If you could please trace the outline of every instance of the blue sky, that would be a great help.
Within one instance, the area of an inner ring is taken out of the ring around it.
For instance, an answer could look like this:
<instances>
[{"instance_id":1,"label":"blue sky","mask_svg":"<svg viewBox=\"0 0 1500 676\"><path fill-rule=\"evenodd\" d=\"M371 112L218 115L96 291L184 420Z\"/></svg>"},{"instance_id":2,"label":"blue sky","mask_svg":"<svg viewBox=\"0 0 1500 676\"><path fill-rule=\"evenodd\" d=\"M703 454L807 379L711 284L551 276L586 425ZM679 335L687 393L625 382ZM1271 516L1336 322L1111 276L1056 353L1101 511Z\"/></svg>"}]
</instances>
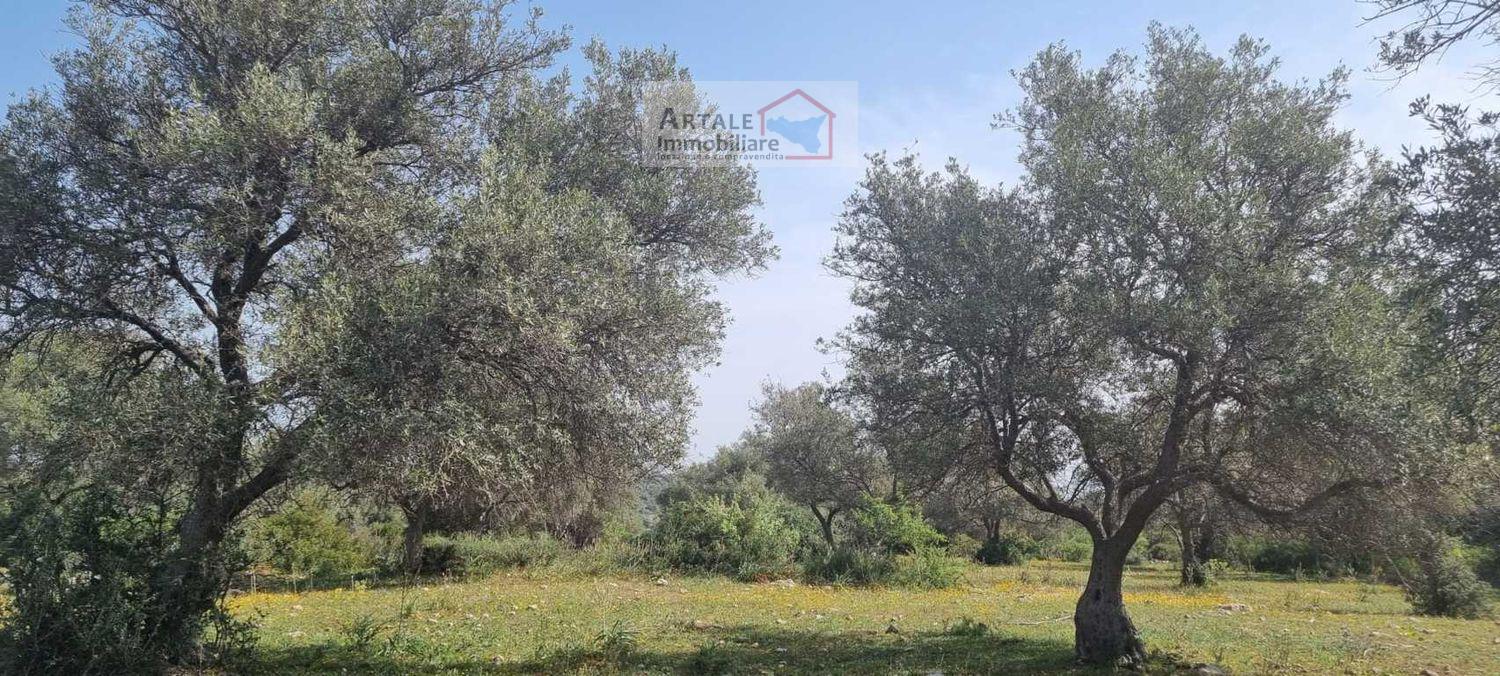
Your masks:
<instances>
[{"instance_id":1,"label":"blue sky","mask_svg":"<svg viewBox=\"0 0 1500 676\"><path fill-rule=\"evenodd\" d=\"M1406 115L1408 101L1430 92L1436 100L1494 106L1493 98L1478 94L1464 72L1473 54L1467 47L1398 84L1368 71L1377 50L1373 40L1391 24L1361 25L1372 7L1350 0L1247 2L949 2L939 1L642 3L587 0L541 2L549 26L571 25L577 44L598 35L614 46L669 46L700 80L853 80L860 87L859 138L863 151L914 149L935 167L953 155L989 182L1015 180L1015 137L989 128L993 115L1016 103L1018 94L1011 73L1049 43L1061 40L1095 64L1115 49L1139 49L1150 21L1196 28L1213 48L1221 51L1242 33L1265 39L1284 64L1285 77L1317 77L1342 64L1353 70L1352 99L1341 115L1342 124L1388 154L1429 138L1420 124ZM728 280L720 291L733 316L720 364L697 376L702 401L689 457L699 458L737 437L748 421L748 408L765 380L792 384L839 372L839 358L818 352L816 339L831 336L853 316L845 283L827 276L820 263L832 244L831 226L859 177L859 169L766 169L761 172L762 218L774 233L783 256L759 277ZM11 96L54 80L47 57L73 41L60 23L69 3L61 0L6 0L6 22L0 26L0 93Z\"/></svg>"}]
</instances>

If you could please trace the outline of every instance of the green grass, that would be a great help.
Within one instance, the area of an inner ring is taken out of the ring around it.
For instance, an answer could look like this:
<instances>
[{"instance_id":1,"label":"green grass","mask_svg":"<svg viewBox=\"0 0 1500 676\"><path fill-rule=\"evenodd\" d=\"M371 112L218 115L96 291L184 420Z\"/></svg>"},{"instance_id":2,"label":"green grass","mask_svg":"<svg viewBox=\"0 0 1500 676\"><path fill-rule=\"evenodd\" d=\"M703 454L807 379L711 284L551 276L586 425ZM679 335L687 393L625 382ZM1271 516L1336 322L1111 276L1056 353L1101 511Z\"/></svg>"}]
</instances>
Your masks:
<instances>
[{"instance_id":1,"label":"green grass","mask_svg":"<svg viewBox=\"0 0 1500 676\"><path fill-rule=\"evenodd\" d=\"M866 589L735 582L721 578L672 578L663 586L647 578L560 576L539 572L501 574L478 581L416 587L239 596L231 603L237 615L259 622L260 638L252 673L921 673L1095 673L1072 664L1070 613L1086 572L1080 564L1035 562L1023 567L968 568L964 584L949 590ZM1127 604L1149 647L1189 662L1218 662L1236 673L1417 673L1426 668L1441 674L1500 674L1500 623L1494 620L1450 620L1410 616L1399 589L1356 582L1294 582L1234 574L1204 591L1178 589L1174 571L1165 566L1133 569L1127 577ZM1222 610L1228 604L1248 605L1249 610Z\"/></svg>"}]
</instances>

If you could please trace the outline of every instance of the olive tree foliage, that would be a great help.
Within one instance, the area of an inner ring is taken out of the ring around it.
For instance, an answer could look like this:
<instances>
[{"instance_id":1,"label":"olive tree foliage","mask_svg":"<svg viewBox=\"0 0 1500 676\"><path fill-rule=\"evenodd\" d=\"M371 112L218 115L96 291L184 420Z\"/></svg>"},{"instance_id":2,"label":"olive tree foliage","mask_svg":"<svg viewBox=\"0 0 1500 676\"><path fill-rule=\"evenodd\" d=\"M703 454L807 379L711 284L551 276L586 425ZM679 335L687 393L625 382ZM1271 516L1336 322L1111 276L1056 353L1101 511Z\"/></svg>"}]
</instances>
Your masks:
<instances>
[{"instance_id":1,"label":"olive tree foliage","mask_svg":"<svg viewBox=\"0 0 1500 676\"><path fill-rule=\"evenodd\" d=\"M975 428L956 425L945 416L934 415L922 405L924 388L934 385L902 364L902 355L867 351L849 354L845 374L833 393L843 406L856 413L860 436L870 447L878 449L888 469L884 496L891 500L925 501L936 493L950 490L954 473L962 473L979 440Z\"/></svg>"},{"instance_id":2,"label":"olive tree foliage","mask_svg":"<svg viewBox=\"0 0 1500 676\"><path fill-rule=\"evenodd\" d=\"M267 491L288 480L318 419L302 374L282 368L275 343L289 310L336 269L376 263L374 252L403 244L402 228L426 216L446 177L462 166L463 122L511 78L547 62L564 41L524 21L515 27L502 7L468 2L373 3L345 1L222 2L100 1L71 19L84 45L55 59L61 85L12 106L0 137L4 255L0 268L4 297L0 332L8 349L38 345L59 334L104 334L114 352L112 361L135 371L166 370L182 374L197 395L178 419L200 423L152 459L175 472L183 486L174 547L153 581L157 594L152 633L171 651L191 650L197 619L221 582L216 551L239 515Z\"/></svg>"},{"instance_id":3,"label":"olive tree foliage","mask_svg":"<svg viewBox=\"0 0 1500 676\"><path fill-rule=\"evenodd\" d=\"M1425 321L1431 350L1430 368L1452 372L1448 390L1454 412L1464 417L1471 440L1495 445L1500 442L1500 344L1500 219L1495 206L1500 193L1500 143L1496 137L1497 113L1472 114L1460 105L1432 105L1424 98L1413 104L1413 113L1425 119L1440 138L1440 144L1408 152L1398 178L1411 200L1395 250L1411 275L1412 301L1432 309Z\"/></svg>"},{"instance_id":4,"label":"olive tree foliage","mask_svg":"<svg viewBox=\"0 0 1500 676\"><path fill-rule=\"evenodd\" d=\"M1500 266L1500 237L1492 213L1498 178L1496 128L1500 115L1490 112L1474 114L1463 104L1434 104L1425 96L1412 103L1411 114L1424 120L1439 139L1439 144L1406 152L1396 180L1411 200L1394 250L1410 275L1411 302L1432 307L1425 324L1430 352L1427 368L1452 370L1448 395L1457 414L1466 418L1471 438L1494 446L1500 377L1494 369L1496 344L1496 273ZM1380 66L1404 76L1444 56L1449 49L1464 41L1481 41L1487 49L1500 43L1500 3L1441 0L1374 0L1378 10L1371 20L1399 17L1409 22L1381 39ZM1484 86L1493 87L1500 78L1494 60L1475 65L1475 75Z\"/></svg>"},{"instance_id":5,"label":"olive tree foliage","mask_svg":"<svg viewBox=\"0 0 1500 676\"><path fill-rule=\"evenodd\" d=\"M881 496L889 471L883 457L861 439L854 416L834 405L827 388L817 383L807 383L793 388L767 384L753 411L753 425L745 434L743 443L766 458L768 485L795 503L809 508L819 523L825 543L834 545L835 519L839 514L855 508L867 497Z\"/></svg>"},{"instance_id":6,"label":"olive tree foliage","mask_svg":"<svg viewBox=\"0 0 1500 676\"><path fill-rule=\"evenodd\" d=\"M535 481L556 481L555 467L567 467L574 481L629 480L617 473L670 464L685 444L692 391L686 375L713 355L720 316L695 285L674 284L671 278L645 274L644 250L632 243L629 224L585 192L548 194L537 177L506 171L459 206L461 216L428 247L424 258L323 296L296 338L309 371L323 369L317 382L337 392L321 412L330 423L322 430L333 452L323 456L355 481L390 490L417 531L430 510L463 501L497 505L551 489Z\"/></svg>"},{"instance_id":7,"label":"olive tree foliage","mask_svg":"<svg viewBox=\"0 0 1500 676\"><path fill-rule=\"evenodd\" d=\"M679 282L704 281L705 276L759 270L777 251L749 208L760 203L753 170L742 166L657 167L646 164L638 120L648 83L655 81L691 81L690 74L669 51L646 49L609 50L597 39L582 49L591 69L578 89L567 72L546 80L531 82L494 110L486 125L493 144L518 150L511 158L521 161L540 161L554 169L543 179L549 192L580 190L598 197L630 224L633 240L643 248L649 264L675 272Z\"/></svg>"},{"instance_id":8,"label":"olive tree foliage","mask_svg":"<svg viewBox=\"0 0 1500 676\"><path fill-rule=\"evenodd\" d=\"M1188 486L1206 484L1269 519L1306 511L1350 492L1417 474L1436 443L1427 411L1411 398L1402 370L1402 317L1389 300L1368 252L1387 230L1397 201L1373 186L1374 162L1360 159L1353 139L1332 127L1332 117L1344 97L1342 71L1316 83L1282 83L1264 44L1242 38L1225 57L1214 56L1189 32L1152 27L1143 59L1119 52L1093 70L1061 46L1044 50L1018 77L1026 99L999 122L1020 132L1025 180L1018 191L985 189L954 164L945 173L927 173L910 157L894 161L876 155L859 192L848 203L830 267L855 281L854 301L864 309L840 341L851 355L893 365L889 393L913 408L983 434L978 446L1004 482L1034 508L1080 523L1094 541L1090 575L1075 612L1075 650L1086 662L1139 661L1145 652L1123 604L1120 586L1125 556L1166 499Z\"/></svg>"},{"instance_id":9,"label":"olive tree foliage","mask_svg":"<svg viewBox=\"0 0 1500 676\"><path fill-rule=\"evenodd\" d=\"M719 447L712 456L700 462L689 464L665 477L660 489L654 496L655 506L664 510L680 503L708 500L716 500L744 507L750 502L768 497L772 492L767 483L766 476L768 468L766 459L762 453L740 440Z\"/></svg>"},{"instance_id":10,"label":"olive tree foliage","mask_svg":"<svg viewBox=\"0 0 1500 676\"><path fill-rule=\"evenodd\" d=\"M963 464L953 467L940 485L926 496L923 502L923 512L941 531L974 533L989 542L997 542L1006 531L1036 522L1037 513L1026 505L1016 493L1005 485L983 453L970 453L963 460Z\"/></svg>"},{"instance_id":11,"label":"olive tree foliage","mask_svg":"<svg viewBox=\"0 0 1500 676\"><path fill-rule=\"evenodd\" d=\"M590 182L561 176L584 167L548 161L556 145L525 146L526 135L495 132L509 106L534 105L546 89L534 73L566 45L566 39L500 4L473 0L103 0L72 16L84 46L56 59L62 85L12 106L0 136L0 337L10 351L44 347L58 335L100 338L121 384L147 378L182 384L170 426L143 428L178 435L158 448L100 442L99 455L150 462L173 477L171 547L153 574L152 633L169 659L191 658L201 617L225 579L218 555L238 518L252 503L302 470L350 470L356 482L393 477L390 485L441 496L470 469L524 483L539 462L581 463L585 451L637 461L659 458L682 439L683 409L692 398L682 372L710 358L722 321L706 274L752 268L773 253L762 230L743 211L755 196L747 185L702 212L660 198L673 176L611 176L628 163L596 167ZM565 130L590 108L555 109L550 128ZM579 137L615 132L602 121Z\"/></svg>"},{"instance_id":12,"label":"olive tree foliage","mask_svg":"<svg viewBox=\"0 0 1500 676\"><path fill-rule=\"evenodd\" d=\"M404 509L408 522L408 566L418 561L421 533L433 510L458 505L534 512L565 488L603 495L602 487L634 482L678 459L686 443L693 393L687 375L714 359L726 317L711 295L713 280L722 273L754 271L774 254L766 233L749 213L757 199L753 175L740 167L658 168L642 163L636 139L618 136L633 125L643 82L689 78L671 54L649 50L612 55L596 42L585 50L594 68L581 94L572 96L567 76L522 82L489 112L480 128L490 151L480 160L478 192L453 202L451 224L424 231L424 259L407 263L394 257L371 278L349 277L347 290L317 308L305 342L322 341L327 353L303 350L310 367L332 366L325 380L368 394L337 397L345 414L331 438L350 454L385 447L381 463L358 463L331 453L333 474L381 493ZM350 341L362 345L354 363L338 364ZM362 304L343 307L341 297Z\"/></svg>"},{"instance_id":13,"label":"olive tree foliage","mask_svg":"<svg viewBox=\"0 0 1500 676\"><path fill-rule=\"evenodd\" d=\"M1489 465L1475 464L1471 489L1461 495L1477 504L1476 515L1493 509L1500 473L1494 461L1500 442L1500 372L1496 366L1500 342L1500 282L1500 231L1494 207L1500 186L1500 147L1497 143L1497 113L1474 113L1464 105L1434 104L1425 96L1412 104L1412 115L1422 118L1436 135L1438 143L1406 152L1397 179L1411 200L1394 251L1408 273L1409 301L1430 309L1424 320L1425 370L1450 376L1435 387L1461 424L1463 440L1490 449ZM1379 17L1401 16L1410 23L1381 42L1380 63L1401 75L1408 75L1462 41L1479 41L1488 52L1500 43L1500 3L1427 0L1422 2L1381 0ZM1482 86L1492 88L1500 79L1494 59L1476 64L1472 70ZM1441 511L1424 502L1418 512L1435 521ZM1427 548L1431 543L1418 541L1415 549Z\"/></svg>"},{"instance_id":14,"label":"olive tree foliage","mask_svg":"<svg viewBox=\"0 0 1500 676\"><path fill-rule=\"evenodd\" d=\"M1367 21L1380 21L1397 18L1405 22L1379 39L1379 61L1383 68L1399 77L1407 76L1426 64L1440 60L1451 48L1467 40L1478 40L1490 47L1500 45L1500 3L1492 0L1365 0L1375 7ZM1473 74L1485 87L1493 87L1500 82L1500 62L1492 60L1475 66Z\"/></svg>"}]
</instances>

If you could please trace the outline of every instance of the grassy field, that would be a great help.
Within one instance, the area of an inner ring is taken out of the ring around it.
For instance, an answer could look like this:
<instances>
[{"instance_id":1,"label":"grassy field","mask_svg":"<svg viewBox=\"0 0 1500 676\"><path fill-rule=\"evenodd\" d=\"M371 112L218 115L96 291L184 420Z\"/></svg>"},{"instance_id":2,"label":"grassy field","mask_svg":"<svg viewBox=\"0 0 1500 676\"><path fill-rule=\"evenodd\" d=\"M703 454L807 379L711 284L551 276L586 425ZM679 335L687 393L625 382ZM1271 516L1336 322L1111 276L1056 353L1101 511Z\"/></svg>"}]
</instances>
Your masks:
<instances>
[{"instance_id":1,"label":"grassy field","mask_svg":"<svg viewBox=\"0 0 1500 676\"><path fill-rule=\"evenodd\" d=\"M668 579L564 577L516 572L464 583L291 594L250 593L233 599L234 614L260 624L260 641L253 669L257 673L1044 673L1095 673L1072 664L1070 613L1085 572L1079 564L1037 562L1021 567L971 568L960 588L937 591L839 588L783 583L743 584L719 578ZM1134 568L1127 578L1127 603L1149 646L1188 662L1216 662L1236 673L1500 674L1500 621L1454 620L1410 616L1399 589L1356 582L1295 582L1232 574L1204 591L1182 591L1169 567Z\"/></svg>"}]
</instances>

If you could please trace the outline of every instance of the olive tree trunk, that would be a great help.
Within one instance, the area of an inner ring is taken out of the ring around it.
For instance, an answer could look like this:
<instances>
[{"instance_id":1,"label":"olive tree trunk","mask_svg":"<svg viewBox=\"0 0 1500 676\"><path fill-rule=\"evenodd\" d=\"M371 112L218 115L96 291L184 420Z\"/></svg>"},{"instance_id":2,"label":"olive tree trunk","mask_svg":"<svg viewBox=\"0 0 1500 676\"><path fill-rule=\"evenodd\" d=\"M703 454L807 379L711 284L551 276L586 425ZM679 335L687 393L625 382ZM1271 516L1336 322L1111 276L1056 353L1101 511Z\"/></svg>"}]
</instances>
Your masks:
<instances>
[{"instance_id":1,"label":"olive tree trunk","mask_svg":"<svg viewBox=\"0 0 1500 676\"><path fill-rule=\"evenodd\" d=\"M816 504L812 504L811 509L820 526L821 535L831 550L835 545L835 539L833 529L834 519L839 510L831 506L825 514Z\"/></svg>"},{"instance_id":2,"label":"olive tree trunk","mask_svg":"<svg viewBox=\"0 0 1500 676\"><path fill-rule=\"evenodd\" d=\"M1095 541L1087 584L1075 607L1075 652L1080 661L1098 664L1142 664L1145 658L1144 646L1124 606L1122 591L1123 574L1126 556L1134 540L1118 538Z\"/></svg>"},{"instance_id":3,"label":"olive tree trunk","mask_svg":"<svg viewBox=\"0 0 1500 676\"><path fill-rule=\"evenodd\" d=\"M202 662L202 633L205 616L213 609L220 595L224 581L217 554L217 544L223 539L217 524L206 523L201 514L191 513L179 526L178 542L169 558L157 568L152 582L157 604L149 621L153 623L152 632L159 641L169 662L184 665L194 665Z\"/></svg>"},{"instance_id":4,"label":"olive tree trunk","mask_svg":"<svg viewBox=\"0 0 1500 676\"><path fill-rule=\"evenodd\" d=\"M403 506L403 510L406 520L406 524L403 535L403 567L407 574L415 575L421 572L423 549L423 542L426 530L426 523L431 510L423 503L419 503L409 506Z\"/></svg>"},{"instance_id":5,"label":"olive tree trunk","mask_svg":"<svg viewBox=\"0 0 1500 676\"><path fill-rule=\"evenodd\" d=\"M1180 585L1185 586L1204 586L1209 582L1205 563L1200 556L1199 535L1198 530L1194 525L1192 516L1184 509L1179 512L1178 521L1178 537L1180 548Z\"/></svg>"},{"instance_id":6,"label":"olive tree trunk","mask_svg":"<svg viewBox=\"0 0 1500 676\"><path fill-rule=\"evenodd\" d=\"M1196 517L1184 510L1178 514L1178 538L1180 545L1180 585L1185 586L1205 586L1210 582L1209 562L1219 556L1218 547L1218 528L1210 513Z\"/></svg>"}]
</instances>

